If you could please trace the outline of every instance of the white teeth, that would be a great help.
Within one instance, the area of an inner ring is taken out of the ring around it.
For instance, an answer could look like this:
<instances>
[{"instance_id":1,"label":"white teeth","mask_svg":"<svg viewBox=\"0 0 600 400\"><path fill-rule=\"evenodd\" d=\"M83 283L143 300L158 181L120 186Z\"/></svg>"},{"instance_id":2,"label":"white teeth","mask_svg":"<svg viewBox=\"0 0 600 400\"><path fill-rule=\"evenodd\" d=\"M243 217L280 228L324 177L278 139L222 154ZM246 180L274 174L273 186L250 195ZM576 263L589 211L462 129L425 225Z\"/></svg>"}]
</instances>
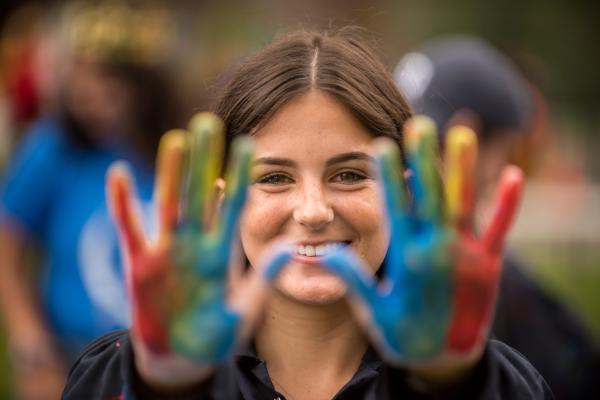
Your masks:
<instances>
[{"instance_id":1,"label":"white teeth","mask_svg":"<svg viewBox=\"0 0 600 400\"><path fill-rule=\"evenodd\" d=\"M315 247L315 252L316 256L321 256L325 254L326 246L324 245L319 245Z\"/></svg>"},{"instance_id":2,"label":"white teeth","mask_svg":"<svg viewBox=\"0 0 600 400\"><path fill-rule=\"evenodd\" d=\"M315 246L311 245L297 245L297 254L310 257L318 256L323 256L345 245L341 242L334 242Z\"/></svg>"}]
</instances>

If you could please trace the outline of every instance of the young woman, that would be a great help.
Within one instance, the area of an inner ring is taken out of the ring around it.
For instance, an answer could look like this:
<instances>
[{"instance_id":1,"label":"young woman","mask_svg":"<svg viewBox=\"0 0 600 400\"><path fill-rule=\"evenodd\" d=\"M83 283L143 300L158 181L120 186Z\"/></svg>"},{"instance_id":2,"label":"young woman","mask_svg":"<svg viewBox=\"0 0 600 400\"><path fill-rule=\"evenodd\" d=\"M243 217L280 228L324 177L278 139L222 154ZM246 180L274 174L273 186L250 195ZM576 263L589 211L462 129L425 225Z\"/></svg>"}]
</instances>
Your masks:
<instances>
[{"instance_id":1,"label":"young woman","mask_svg":"<svg viewBox=\"0 0 600 400\"><path fill-rule=\"evenodd\" d=\"M225 181L218 180L222 142L220 120L206 113L192 119L190 133L172 130L162 138L155 193L161 227L151 241L141 230L128 174L123 165L112 167L108 179L111 203L130 268L129 284L134 305L132 331L109 334L90 346L72 368L63 398L168 398L263 399L512 398L552 398L542 378L524 359L500 343L486 339L494 304L502 242L518 202L521 180L519 170L508 168L500 187L499 206L480 240L471 232L472 202L472 171L476 145L473 132L463 129L454 130L446 157L446 191L438 176L435 130L430 121L417 118L409 121L410 111L388 73L354 28L330 34L299 32L281 38L244 63L231 81L216 109L229 138L240 138L230 150L231 167ZM214 214L215 187L223 188L218 218ZM402 163L409 167L403 175Z\"/></svg>"}]
</instances>

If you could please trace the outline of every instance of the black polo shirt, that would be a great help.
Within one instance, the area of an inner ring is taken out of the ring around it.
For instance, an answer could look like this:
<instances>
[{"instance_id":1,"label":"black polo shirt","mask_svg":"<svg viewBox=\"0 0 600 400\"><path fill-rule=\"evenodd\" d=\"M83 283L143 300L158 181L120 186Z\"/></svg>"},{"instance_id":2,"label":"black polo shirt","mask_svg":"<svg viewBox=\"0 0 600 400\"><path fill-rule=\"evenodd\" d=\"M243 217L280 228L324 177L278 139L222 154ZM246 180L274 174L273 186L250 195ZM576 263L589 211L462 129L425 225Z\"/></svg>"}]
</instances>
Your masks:
<instances>
[{"instance_id":1,"label":"black polo shirt","mask_svg":"<svg viewBox=\"0 0 600 400\"><path fill-rule=\"evenodd\" d=\"M71 368L62 399L117 400L163 399L186 400L206 399L215 400L285 400L284 396L275 390L268 373L265 362L258 358L251 349L234 357L228 362L217 367L215 374L207 381L179 393L160 393L147 386L139 377L134 367L132 349L127 331L117 331L101 337L86 349ZM490 340L483 357L471 374L463 381L451 387L433 388L410 379L405 370L389 366L382 361L373 349L369 349L365 354L357 371L349 382L335 395L334 400L427 399L479 399L483 400L502 399L554 399L542 377L523 357L507 346L497 341Z\"/></svg>"}]
</instances>

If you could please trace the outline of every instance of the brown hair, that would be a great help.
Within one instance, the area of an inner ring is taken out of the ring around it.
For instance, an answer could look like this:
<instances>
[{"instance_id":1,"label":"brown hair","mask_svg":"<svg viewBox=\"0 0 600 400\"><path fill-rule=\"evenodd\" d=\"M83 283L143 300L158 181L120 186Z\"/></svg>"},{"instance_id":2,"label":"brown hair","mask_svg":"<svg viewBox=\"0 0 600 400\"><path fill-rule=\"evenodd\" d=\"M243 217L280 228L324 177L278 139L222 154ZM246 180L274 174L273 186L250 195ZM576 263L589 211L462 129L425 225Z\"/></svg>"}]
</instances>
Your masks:
<instances>
[{"instance_id":1,"label":"brown hair","mask_svg":"<svg viewBox=\"0 0 600 400\"><path fill-rule=\"evenodd\" d=\"M265 123L287 102L299 95L314 89L321 90L333 96L350 110L365 127L375 136L388 136L401 145L402 124L411 116L410 108L396 87L392 78L373 50L365 43L363 30L356 27L346 27L333 32L300 31L289 34L267 46L251 58L242 63L227 85L215 111L224 120L229 143L232 138L242 134L248 134Z\"/></svg>"}]
</instances>

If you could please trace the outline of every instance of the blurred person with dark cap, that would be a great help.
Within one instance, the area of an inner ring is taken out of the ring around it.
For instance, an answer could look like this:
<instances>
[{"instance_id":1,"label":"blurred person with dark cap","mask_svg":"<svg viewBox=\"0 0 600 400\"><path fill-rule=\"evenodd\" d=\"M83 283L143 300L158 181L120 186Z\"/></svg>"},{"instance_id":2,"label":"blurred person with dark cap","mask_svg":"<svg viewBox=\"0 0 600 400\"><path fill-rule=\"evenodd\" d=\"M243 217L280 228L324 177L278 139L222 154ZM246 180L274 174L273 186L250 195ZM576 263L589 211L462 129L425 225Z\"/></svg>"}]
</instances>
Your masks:
<instances>
[{"instance_id":1,"label":"blurred person with dark cap","mask_svg":"<svg viewBox=\"0 0 600 400\"><path fill-rule=\"evenodd\" d=\"M160 135L175 123L166 65L172 37L172 20L165 10L156 6L110 2L91 5L67 7L61 31L66 53L61 59L64 75L60 77L60 97L55 111L36 122L20 143L9 164L2 183L0 203L0 252L1 256L0 305L9 338L9 351L16 399L59 399L68 367L87 343L104 332L129 325L128 300L125 293L115 230L109 218L105 197L104 181L107 167L117 159L128 160L133 168L141 198L149 202L153 180L153 158ZM44 257L36 282L29 282L27 267L31 242L39 246Z\"/></svg>"},{"instance_id":2,"label":"blurred person with dark cap","mask_svg":"<svg viewBox=\"0 0 600 400\"><path fill-rule=\"evenodd\" d=\"M468 126L477 133L479 146L477 172L478 209L485 209L489 203L503 167L515 161L528 168L547 122L546 105L539 91L523 77L514 64L504 55L480 38L463 35L456 35L436 39L426 43L416 50L405 55L400 61L394 72L396 82L416 113L428 115L435 120L442 135L450 127L458 125ZM580 322L559 302L548 294L527 274L520 261L512 254L505 258L498 302L492 335L524 354L546 379L557 399L595 399L599 397L597 379L600 374L600 356L597 348ZM444 136L439 139L443 147ZM477 226L482 221L473 221Z\"/></svg>"}]
</instances>

